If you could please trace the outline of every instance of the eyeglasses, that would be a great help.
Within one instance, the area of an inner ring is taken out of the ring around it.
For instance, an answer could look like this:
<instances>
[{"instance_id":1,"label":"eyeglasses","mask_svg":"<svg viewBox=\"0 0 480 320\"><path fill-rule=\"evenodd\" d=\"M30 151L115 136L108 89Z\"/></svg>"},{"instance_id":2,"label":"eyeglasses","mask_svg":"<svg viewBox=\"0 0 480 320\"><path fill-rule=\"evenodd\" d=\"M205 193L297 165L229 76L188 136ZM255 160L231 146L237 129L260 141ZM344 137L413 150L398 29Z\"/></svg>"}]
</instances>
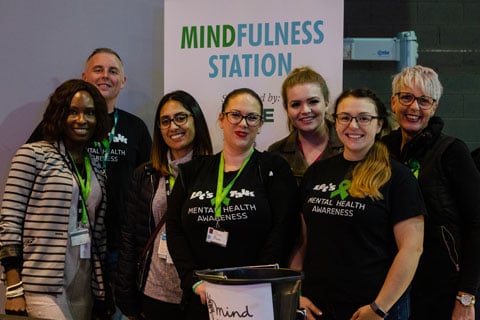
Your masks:
<instances>
[{"instance_id":1,"label":"eyeglasses","mask_svg":"<svg viewBox=\"0 0 480 320\"><path fill-rule=\"evenodd\" d=\"M167 129L171 126L171 122L173 122L178 126L184 125L188 120L188 116L192 116L192 114L184 113L185 112L181 112L174 114L172 118L171 118L167 116L161 117L159 123L159 127L162 129Z\"/></svg>"},{"instance_id":2,"label":"eyeglasses","mask_svg":"<svg viewBox=\"0 0 480 320\"><path fill-rule=\"evenodd\" d=\"M250 113L246 115L242 115L240 112L234 111L232 112L223 112L227 119L231 124L236 125L240 123L243 119L245 119L248 126L258 126L262 119L262 116L259 115L254 113Z\"/></svg>"},{"instance_id":3,"label":"eyeglasses","mask_svg":"<svg viewBox=\"0 0 480 320\"><path fill-rule=\"evenodd\" d=\"M346 125L350 124L353 119L355 119L358 125L364 127L369 125L373 119L378 119L382 117L365 114L361 114L356 116L353 116L347 113L340 113L334 115L339 124Z\"/></svg>"},{"instance_id":4,"label":"eyeglasses","mask_svg":"<svg viewBox=\"0 0 480 320\"><path fill-rule=\"evenodd\" d=\"M418 105L421 109L427 110L431 108L436 101L437 100L433 98L428 96L423 96L417 97L410 93L403 92L399 92L395 94L398 96L399 100L400 103L405 106L411 106L415 100L417 101Z\"/></svg>"}]
</instances>

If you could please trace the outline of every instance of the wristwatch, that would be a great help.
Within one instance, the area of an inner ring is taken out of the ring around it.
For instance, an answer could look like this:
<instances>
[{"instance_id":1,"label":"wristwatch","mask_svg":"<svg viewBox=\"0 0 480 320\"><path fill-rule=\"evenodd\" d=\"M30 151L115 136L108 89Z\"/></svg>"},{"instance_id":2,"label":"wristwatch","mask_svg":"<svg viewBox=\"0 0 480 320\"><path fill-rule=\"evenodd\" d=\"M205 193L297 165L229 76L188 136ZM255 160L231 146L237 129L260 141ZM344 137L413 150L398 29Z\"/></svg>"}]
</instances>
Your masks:
<instances>
[{"instance_id":1,"label":"wristwatch","mask_svg":"<svg viewBox=\"0 0 480 320\"><path fill-rule=\"evenodd\" d=\"M456 298L462 305L466 307L473 306L475 303L475 296L467 294L460 294L456 296Z\"/></svg>"}]
</instances>

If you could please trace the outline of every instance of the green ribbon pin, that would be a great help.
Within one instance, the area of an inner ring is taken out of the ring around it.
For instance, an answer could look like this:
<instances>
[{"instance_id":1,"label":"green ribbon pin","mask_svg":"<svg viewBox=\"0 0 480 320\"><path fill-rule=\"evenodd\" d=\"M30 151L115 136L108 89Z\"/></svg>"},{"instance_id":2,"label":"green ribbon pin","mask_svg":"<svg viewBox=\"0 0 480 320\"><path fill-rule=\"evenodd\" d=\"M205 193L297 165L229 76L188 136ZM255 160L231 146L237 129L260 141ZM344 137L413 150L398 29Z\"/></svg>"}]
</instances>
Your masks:
<instances>
[{"instance_id":1,"label":"green ribbon pin","mask_svg":"<svg viewBox=\"0 0 480 320\"><path fill-rule=\"evenodd\" d=\"M340 196L343 201L349 195L347 191L350 187L351 185L351 181L347 179L344 179L339 185L337 190L331 192L330 198L332 198L338 195Z\"/></svg>"}]
</instances>

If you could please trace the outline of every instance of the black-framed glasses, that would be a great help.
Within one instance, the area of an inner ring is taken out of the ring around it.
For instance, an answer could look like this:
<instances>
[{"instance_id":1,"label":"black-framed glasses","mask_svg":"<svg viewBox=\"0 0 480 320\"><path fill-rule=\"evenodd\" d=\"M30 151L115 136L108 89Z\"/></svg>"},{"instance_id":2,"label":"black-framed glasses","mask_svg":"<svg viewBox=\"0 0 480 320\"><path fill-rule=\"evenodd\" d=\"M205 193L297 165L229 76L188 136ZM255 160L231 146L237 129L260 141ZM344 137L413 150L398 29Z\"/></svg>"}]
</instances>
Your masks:
<instances>
[{"instance_id":1,"label":"black-framed glasses","mask_svg":"<svg viewBox=\"0 0 480 320\"><path fill-rule=\"evenodd\" d=\"M422 96L418 97L410 93L404 92L398 92L396 94L398 98L400 103L405 106L411 106L416 99L418 106L422 109L427 110L431 108L436 101L437 100L433 98L428 96Z\"/></svg>"},{"instance_id":2,"label":"black-framed glasses","mask_svg":"<svg viewBox=\"0 0 480 320\"><path fill-rule=\"evenodd\" d=\"M334 116L338 123L342 124L343 125L349 125L354 118L355 120L359 126L363 126L364 127L369 125L373 119L378 119L382 117L365 114L360 114L356 116L353 116L347 113L338 113L340 114L335 114Z\"/></svg>"},{"instance_id":3,"label":"black-framed glasses","mask_svg":"<svg viewBox=\"0 0 480 320\"><path fill-rule=\"evenodd\" d=\"M262 120L262 116L259 115L254 113L250 113L246 115L242 115L240 112L236 111L231 111L233 112L221 112L225 115L227 119L231 124L236 125L240 123L243 119L245 119L248 126L258 126Z\"/></svg>"},{"instance_id":4,"label":"black-framed glasses","mask_svg":"<svg viewBox=\"0 0 480 320\"><path fill-rule=\"evenodd\" d=\"M182 112L180 112L175 114L174 113L173 117L165 116L161 117L159 121L159 127L162 129L167 129L171 126L171 122L173 122L178 126L184 125L188 120L188 117L193 115L188 113Z\"/></svg>"}]
</instances>

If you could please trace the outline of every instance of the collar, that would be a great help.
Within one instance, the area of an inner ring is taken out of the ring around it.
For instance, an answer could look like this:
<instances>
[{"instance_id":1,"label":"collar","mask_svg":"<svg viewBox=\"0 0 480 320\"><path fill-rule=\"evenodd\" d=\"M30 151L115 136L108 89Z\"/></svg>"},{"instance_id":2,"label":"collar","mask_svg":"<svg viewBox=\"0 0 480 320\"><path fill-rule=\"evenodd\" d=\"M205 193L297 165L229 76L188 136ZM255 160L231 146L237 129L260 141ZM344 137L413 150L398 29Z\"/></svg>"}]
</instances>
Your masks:
<instances>
[{"instance_id":1,"label":"collar","mask_svg":"<svg viewBox=\"0 0 480 320\"><path fill-rule=\"evenodd\" d=\"M410 141L406 144L400 154L400 158L405 161L413 158L418 160L422 158L425 153L438 138L441 134L444 126L444 122L440 117L434 116L429 121L427 127L426 127Z\"/></svg>"}]
</instances>

